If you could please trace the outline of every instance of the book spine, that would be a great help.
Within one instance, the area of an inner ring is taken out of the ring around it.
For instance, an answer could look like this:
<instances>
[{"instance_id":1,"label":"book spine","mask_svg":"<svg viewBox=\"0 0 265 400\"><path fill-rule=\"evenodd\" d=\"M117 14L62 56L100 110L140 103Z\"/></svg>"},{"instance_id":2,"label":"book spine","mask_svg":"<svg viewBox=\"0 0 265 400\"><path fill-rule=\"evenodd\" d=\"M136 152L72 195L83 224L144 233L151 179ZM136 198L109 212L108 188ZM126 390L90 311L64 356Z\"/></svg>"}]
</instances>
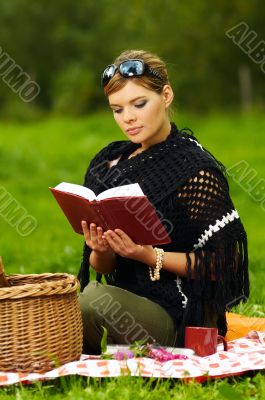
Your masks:
<instances>
[{"instance_id":1,"label":"book spine","mask_svg":"<svg viewBox=\"0 0 265 400\"><path fill-rule=\"evenodd\" d=\"M104 200L104 199L100 202L101 210L103 210L102 214L104 215L105 221L108 229L113 230L114 230L118 227L119 223L118 222L116 217L115 219L115 212L111 212L114 210L109 210L108 204L108 200Z\"/></svg>"},{"instance_id":2,"label":"book spine","mask_svg":"<svg viewBox=\"0 0 265 400\"><path fill-rule=\"evenodd\" d=\"M98 216L98 217L102 223L101 226L103 229L103 231L107 231L109 228L109 226L104 216L104 212L103 214L102 209L100 202L93 200L91 203L93 207L94 210Z\"/></svg>"}]
</instances>

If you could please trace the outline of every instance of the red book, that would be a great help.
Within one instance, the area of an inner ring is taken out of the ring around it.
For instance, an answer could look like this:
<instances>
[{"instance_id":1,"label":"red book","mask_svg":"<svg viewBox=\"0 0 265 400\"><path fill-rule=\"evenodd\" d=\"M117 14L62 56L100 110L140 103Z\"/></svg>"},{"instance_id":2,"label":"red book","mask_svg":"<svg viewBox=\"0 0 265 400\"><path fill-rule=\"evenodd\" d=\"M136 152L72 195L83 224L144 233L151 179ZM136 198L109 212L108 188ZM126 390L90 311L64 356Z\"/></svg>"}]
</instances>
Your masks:
<instances>
[{"instance_id":1,"label":"red book","mask_svg":"<svg viewBox=\"0 0 265 400\"><path fill-rule=\"evenodd\" d=\"M63 182L53 188L49 187L56 200L75 231L83 235L81 224L81 220L85 220L89 224L93 222L98 226L102 227L104 231L117 229L118 228L124 231L136 244L149 245L162 244L171 243L171 239L157 214L155 209L152 204L142 191L138 183L120 186L103 191L97 197L91 189L79 185Z\"/></svg>"}]
</instances>

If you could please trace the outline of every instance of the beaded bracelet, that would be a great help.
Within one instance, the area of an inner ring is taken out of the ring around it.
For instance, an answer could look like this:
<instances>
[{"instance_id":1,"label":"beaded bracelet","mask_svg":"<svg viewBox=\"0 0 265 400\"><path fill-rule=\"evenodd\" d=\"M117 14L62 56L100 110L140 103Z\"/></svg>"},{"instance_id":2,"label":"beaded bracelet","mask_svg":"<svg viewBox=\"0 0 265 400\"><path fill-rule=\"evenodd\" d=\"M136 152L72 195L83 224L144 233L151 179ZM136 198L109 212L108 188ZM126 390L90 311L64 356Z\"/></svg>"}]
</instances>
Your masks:
<instances>
[{"instance_id":1,"label":"beaded bracelet","mask_svg":"<svg viewBox=\"0 0 265 400\"><path fill-rule=\"evenodd\" d=\"M156 252L156 265L154 268L149 266L149 274L151 281L156 281L160 279L160 271L163 266L164 254L164 250L156 247L154 249Z\"/></svg>"}]
</instances>

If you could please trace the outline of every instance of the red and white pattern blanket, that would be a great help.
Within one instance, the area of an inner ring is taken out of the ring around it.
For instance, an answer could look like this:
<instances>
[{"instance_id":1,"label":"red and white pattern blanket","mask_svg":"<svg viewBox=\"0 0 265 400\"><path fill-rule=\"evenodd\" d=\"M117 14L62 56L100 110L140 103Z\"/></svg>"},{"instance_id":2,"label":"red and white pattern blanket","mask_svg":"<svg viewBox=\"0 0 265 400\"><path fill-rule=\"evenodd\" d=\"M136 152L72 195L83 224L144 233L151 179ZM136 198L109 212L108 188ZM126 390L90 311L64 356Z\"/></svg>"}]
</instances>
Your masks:
<instances>
[{"instance_id":1,"label":"red and white pattern blanket","mask_svg":"<svg viewBox=\"0 0 265 400\"><path fill-rule=\"evenodd\" d=\"M96 356L82 355L80 360L66 364L58 368L42 374L36 373L25 374L19 373L8 373L0 372L0 385L7 385L22 382L28 383L37 380L43 380L55 378L68 375L78 375L94 377L115 377L129 374L132 376L173 378L195 378L199 380L216 377L222 377L240 374L252 370L261 370L265 368L265 332L251 331L246 337L240 338L232 341L228 343L228 352L221 350L222 345L218 346L218 352L212 355L204 357L192 356L185 360L173 360L161 363L150 358L135 358L121 361L115 360L102 360Z\"/></svg>"}]
</instances>

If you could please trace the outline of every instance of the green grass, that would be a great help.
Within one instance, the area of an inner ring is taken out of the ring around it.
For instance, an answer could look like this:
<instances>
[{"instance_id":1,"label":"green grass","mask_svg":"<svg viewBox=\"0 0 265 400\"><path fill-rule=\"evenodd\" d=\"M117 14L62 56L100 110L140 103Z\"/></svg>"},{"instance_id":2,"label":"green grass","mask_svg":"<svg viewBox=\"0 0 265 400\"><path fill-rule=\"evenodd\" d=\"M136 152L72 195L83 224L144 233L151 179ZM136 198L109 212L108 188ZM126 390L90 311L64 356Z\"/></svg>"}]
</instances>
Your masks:
<instances>
[{"instance_id":1,"label":"green grass","mask_svg":"<svg viewBox=\"0 0 265 400\"><path fill-rule=\"evenodd\" d=\"M196 398L198 400L231 400L264 399L265 393L265 388L264 377L260 372L258 374L242 378L233 378L211 381L201 384L191 381L188 383L170 379L150 379L130 377L109 378L105 379L97 378L68 377L42 383L37 382L29 387L24 386L12 386L0 390L0 400L27 400L50 399L81 400L85 399L98 400L119 400L124 399L135 400L155 400L166 399L183 400Z\"/></svg>"},{"instance_id":2,"label":"green grass","mask_svg":"<svg viewBox=\"0 0 265 400\"><path fill-rule=\"evenodd\" d=\"M14 273L68 272L76 275L80 264L83 242L82 236L74 234L47 187L65 181L82 184L85 171L89 161L96 152L111 141L125 138L114 123L111 114L99 113L85 118L76 119L68 118L50 118L40 122L20 124L9 122L0 122L0 186L4 189L37 220L37 227L29 236L23 237L0 215L0 253L4 260L6 273ZM125 378L105 380L87 379L76 377L25 387L14 386L0 390L0 399L56 398L75 399L91 398L95 399L142 398L157 397L190 399L194 397L219 399L250 398L263 398L265 393L263 373L254 376L225 380L219 380L202 385L167 381L152 382L138 378ZM180 115L175 118L178 128L189 126L201 143L228 167L244 159L257 173L252 185L265 178L265 140L263 134L265 126L265 116L256 114L244 115L213 114L209 116ZM249 303L239 307L235 310L255 317L265 315L265 296L263 283L265 268L265 239L264 230L265 212L258 201L253 200L248 191L243 189L236 180L229 179L231 196L248 233L251 288ZM151 393L148 385L153 388Z\"/></svg>"}]
</instances>

